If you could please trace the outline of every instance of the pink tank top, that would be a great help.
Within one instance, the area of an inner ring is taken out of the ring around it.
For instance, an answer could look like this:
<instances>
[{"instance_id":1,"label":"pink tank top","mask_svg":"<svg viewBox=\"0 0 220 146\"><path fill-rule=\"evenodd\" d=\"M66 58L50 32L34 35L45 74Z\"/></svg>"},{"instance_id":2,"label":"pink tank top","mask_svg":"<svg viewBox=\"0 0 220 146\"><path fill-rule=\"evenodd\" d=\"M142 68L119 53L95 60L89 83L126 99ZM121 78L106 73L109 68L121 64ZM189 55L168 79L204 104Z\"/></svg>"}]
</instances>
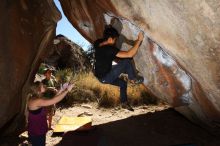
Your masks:
<instances>
[{"instance_id":1,"label":"pink tank top","mask_svg":"<svg viewBox=\"0 0 220 146\"><path fill-rule=\"evenodd\" d=\"M28 123L28 134L32 136L43 135L47 133L48 129L47 121L46 112L45 108L40 108L40 109L32 111L29 110Z\"/></svg>"}]
</instances>

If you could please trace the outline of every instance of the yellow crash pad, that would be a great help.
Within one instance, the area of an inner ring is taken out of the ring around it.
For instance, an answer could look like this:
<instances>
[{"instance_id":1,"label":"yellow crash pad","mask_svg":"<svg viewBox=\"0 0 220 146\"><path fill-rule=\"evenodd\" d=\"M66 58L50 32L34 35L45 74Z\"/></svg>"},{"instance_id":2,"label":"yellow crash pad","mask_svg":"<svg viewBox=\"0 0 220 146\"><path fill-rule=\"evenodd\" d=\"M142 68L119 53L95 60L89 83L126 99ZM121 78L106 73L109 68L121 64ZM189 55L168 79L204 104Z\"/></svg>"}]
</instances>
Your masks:
<instances>
[{"instance_id":1,"label":"yellow crash pad","mask_svg":"<svg viewBox=\"0 0 220 146\"><path fill-rule=\"evenodd\" d=\"M54 131L55 132L60 132L73 131L79 129L83 129L83 128L87 129L91 128L92 121L91 117L75 117L63 116L58 122L55 126Z\"/></svg>"}]
</instances>

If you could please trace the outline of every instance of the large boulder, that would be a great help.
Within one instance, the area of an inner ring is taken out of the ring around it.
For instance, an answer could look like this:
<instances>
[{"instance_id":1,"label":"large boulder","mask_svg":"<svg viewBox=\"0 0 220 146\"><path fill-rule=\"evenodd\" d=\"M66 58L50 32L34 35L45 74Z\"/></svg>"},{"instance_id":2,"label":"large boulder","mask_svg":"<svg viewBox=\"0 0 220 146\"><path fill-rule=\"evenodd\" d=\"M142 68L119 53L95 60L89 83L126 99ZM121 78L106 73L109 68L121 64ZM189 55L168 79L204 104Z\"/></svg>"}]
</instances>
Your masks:
<instances>
[{"instance_id":1,"label":"large boulder","mask_svg":"<svg viewBox=\"0 0 220 146\"><path fill-rule=\"evenodd\" d=\"M142 30L145 34L145 38L138 53L134 58L137 68L145 78L145 85L154 95L167 101L180 112L190 119L194 121L216 127L220 121L220 61L220 9L219 1L208 0L180 1L161 0L155 1L147 0L143 1L125 0L116 0L106 1L100 0L92 1L88 0L82 1L76 1L62 0L61 3L65 14L71 22L88 40L93 41L102 36L104 25L112 23L122 34L122 36L132 40L136 38L138 32ZM124 49L131 47L127 44L123 42L122 47ZM116 17L118 21L113 21Z\"/></svg>"},{"instance_id":2,"label":"large boulder","mask_svg":"<svg viewBox=\"0 0 220 146\"><path fill-rule=\"evenodd\" d=\"M53 66L59 69L71 68L72 69L74 73L81 72L86 72L91 71L91 65L90 60L87 55L87 51L86 53L81 47L70 40L66 37L62 35L57 35L53 41L53 44L50 46L52 51L48 52L47 56L44 60L45 63Z\"/></svg>"},{"instance_id":3,"label":"large boulder","mask_svg":"<svg viewBox=\"0 0 220 146\"><path fill-rule=\"evenodd\" d=\"M58 10L55 6L52 0L30 0L32 1L18 0L14 1L2 0L0 6L0 33L1 31L0 40L1 47L0 52L0 98L0 135L8 135L13 133L24 128L25 123L24 112L26 101L26 95L28 91L29 86L32 81L40 63L43 59L46 53L46 47L55 35L55 30L57 22L61 17L61 16Z\"/></svg>"}]
</instances>

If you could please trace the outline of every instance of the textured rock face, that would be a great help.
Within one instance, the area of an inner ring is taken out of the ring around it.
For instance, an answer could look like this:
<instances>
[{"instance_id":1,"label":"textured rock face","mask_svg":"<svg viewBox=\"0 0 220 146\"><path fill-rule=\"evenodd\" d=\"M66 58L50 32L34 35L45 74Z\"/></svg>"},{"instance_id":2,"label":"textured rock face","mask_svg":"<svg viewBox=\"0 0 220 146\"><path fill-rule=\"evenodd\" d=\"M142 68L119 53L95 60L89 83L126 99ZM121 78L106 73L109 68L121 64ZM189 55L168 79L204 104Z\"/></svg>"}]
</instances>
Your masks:
<instances>
[{"instance_id":1,"label":"textured rock face","mask_svg":"<svg viewBox=\"0 0 220 146\"><path fill-rule=\"evenodd\" d=\"M137 1L131 0L119 0L104 1L100 0L94 1L78 1L62 0L61 3L65 14L75 27L87 38L93 42L96 38L100 38L105 24L109 24L114 17L120 19L112 24L125 36L129 39L133 39L141 29L145 34L145 38L137 55L134 59L138 70L145 76L145 85L152 93L158 97L166 100L185 116L192 120L198 120L213 126L217 125L220 121L220 65L219 67L220 59L220 5L219 1L209 0L180 1L160 0L156 1L144 0ZM122 47L124 49L131 47L123 42Z\"/></svg>"},{"instance_id":2,"label":"textured rock face","mask_svg":"<svg viewBox=\"0 0 220 146\"><path fill-rule=\"evenodd\" d=\"M86 71L91 71L91 66L89 58L87 56L85 51L79 46L68 39L64 36L53 39L55 43L50 47L52 48L51 51L45 59L44 61L45 63L53 66L60 69L69 68L71 68L72 69L74 73Z\"/></svg>"},{"instance_id":3,"label":"textured rock face","mask_svg":"<svg viewBox=\"0 0 220 146\"><path fill-rule=\"evenodd\" d=\"M98 0L94 1L90 0L62 0L61 2L64 12L73 25L91 42L102 36L102 32L105 24L111 23L112 18L117 18L121 21L112 21L112 23L122 34L121 39L118 45L125 49L131 46L121 42L126 41L125 37L132 40L136 38L137 33L141 30L145 32L145 38L137 55L134 59L138 69L145 78L145 85L154 95L167 101L179 111L190 119L200 121L215 126L220 123L220 34L220 4L218 0L203 0L185 1L163 0L151 1L153 0ZM0 31L1 29L0 42L1 46L0 53L0 108L0 130L2 135L9 134L20 128L20 122L24 120L24 110L27 90L37 69L39 64L47 52L49 43L55 35L56 22L60 19L60 14L57 10L52 0L33 0L29 1L21 0L14 1L2 0L0 6Z\"/></svg>"},{"instance_id":4,"label":"textured rock face","mask_svg":"<svg viewBox=\"0 0 220 146\"><path fill-rule=\"evenodd\" d=\"M24 127L24 111L26 100L26 93L30 82L33 81L34 74L37 68L45 53L46 47L48 43L52 38L55 34L56 23L61 17L56 8L52 0L34 0L28 1L22 0L12 1L2 0L0 6L0 32L1 30L0 41L1 46L0 53L0 98L0 129L1 133L0 135L4 135L15 132L15 131Z\"/></svg>"}]
</instances>

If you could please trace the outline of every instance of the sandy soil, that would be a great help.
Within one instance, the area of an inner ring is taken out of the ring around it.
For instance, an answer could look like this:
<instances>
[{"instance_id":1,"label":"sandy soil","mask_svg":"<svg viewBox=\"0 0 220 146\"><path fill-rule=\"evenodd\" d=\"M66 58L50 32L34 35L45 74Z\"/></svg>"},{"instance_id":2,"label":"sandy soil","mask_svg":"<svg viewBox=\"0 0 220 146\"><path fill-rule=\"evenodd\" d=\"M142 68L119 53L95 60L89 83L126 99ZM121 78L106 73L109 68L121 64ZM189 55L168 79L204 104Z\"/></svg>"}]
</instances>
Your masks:
<instances>
[{"instance_id":1,"label":"sandy soil","mask_svg":"<svg viewBox=\"0 0 220 146\"><path fill-rule=\"evenodd\" d=\"M53 124L57 123L57 122L63 115L68 116L77 116L81 114L86 113L93 114L91 115L92 119L92 124L94 128L96 129L88 132L97 131L101 125L104 125L113 122L121 120L121 121L130 117L134 117L140 115L149 113L153 113L156 111L161 111L168 108L168 106L160 105L162 106L144 106L134 107L135 110L133 112L125 109L120 108L119 106L114 108L102 108L98 107L97 103L91 103L87 104L77 104L70 108L64 109L57 109L55 116L53 118ZM58 136L58 137L51 135L53 134L52 131L49 131L47 136L47 145L50 146L58 144L61 141L62 137ZM64 138L66 134L69 135L66 132L64 135ZM80 133L78 132L72 132L75 133Z\"/></svg>"},{"instance_id":2,"label":"sandy soil","mask_svg":"<svg viewBox=\"0 0 220 146\"><path fill-rule=\"evenodd\" d=\"M96 103L87 104L92 108L83 107L81 104L75 105L73 107L66 109L58 109L54 118L54 124L59 120L61 116L65 115L70 116L77 116L85 112L91 114L92 114L93 124L94 129L93 130L81 132L79 131L68 132L58 136L52 134L52 130L48 132L47 141L48 146L56 145L63 146L70 146L74 145L79 146L171 146L175 145L218 146L220 145L220 137L211 134L205 130L192 123L186 119L181 115L166 105L150 106L139 106L134 108L135 110L134 112L123 109L119 107L109 109L103 108L99 108Z\"/></svg>"},{"instance_id":3,"label":"sandy soil","mask_svg":"<svg viewBox=\"0 0 220 146\"><path fill-rule=\"evenodd\" d=\"M220 136L214 135L210 133L204 129L195 125L186 119L181 115L166 105L149 106L140 106L134 107L135 111L134 112L119 108L119 107L107 109L105 108L99 108L96 103L88 103L89 107L85 107L81 104L77 104L69 108L57 109L56 113L53 119L53 124L57 122L63 115L70 116L77 116L85 112L91 114L93 121L92 123L94 128L88 131L76 131L68 132L60 134L54 134L51 129L47 134L47 146L55 146L53 145L62 146L220 146ZM10 145L11 146L14 141L10 139Z\"/></svg>"}]
</instances>

